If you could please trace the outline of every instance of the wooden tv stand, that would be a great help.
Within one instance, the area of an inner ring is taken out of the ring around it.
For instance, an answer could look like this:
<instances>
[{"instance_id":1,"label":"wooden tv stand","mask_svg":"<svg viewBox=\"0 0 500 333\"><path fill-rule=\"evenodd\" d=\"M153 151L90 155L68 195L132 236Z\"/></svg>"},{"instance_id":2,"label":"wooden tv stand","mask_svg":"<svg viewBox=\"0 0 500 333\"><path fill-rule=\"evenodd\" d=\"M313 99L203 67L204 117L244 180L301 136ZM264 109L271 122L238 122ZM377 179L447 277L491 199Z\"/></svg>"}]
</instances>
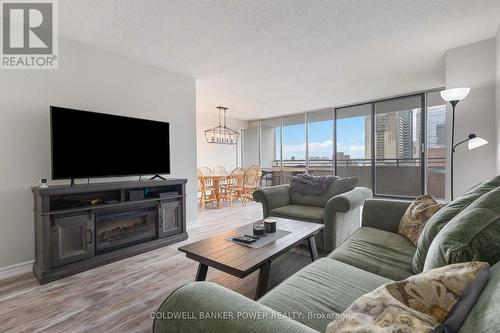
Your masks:
<instances>
[{"instance_id":1,"label":"wooden tv stand","mask_svg":"<svg viewBox=\"0 0 500 333\"><path fill-rule=\"evenodd\" d=\"M187 239L186 226L186 194L185 189L186 179L169 179L100 183L71 186L32 187L34 199L35 245L35 261L33 265L33 271L38 280L42 284L96 267Z\"/></svg>"}]
</instances>

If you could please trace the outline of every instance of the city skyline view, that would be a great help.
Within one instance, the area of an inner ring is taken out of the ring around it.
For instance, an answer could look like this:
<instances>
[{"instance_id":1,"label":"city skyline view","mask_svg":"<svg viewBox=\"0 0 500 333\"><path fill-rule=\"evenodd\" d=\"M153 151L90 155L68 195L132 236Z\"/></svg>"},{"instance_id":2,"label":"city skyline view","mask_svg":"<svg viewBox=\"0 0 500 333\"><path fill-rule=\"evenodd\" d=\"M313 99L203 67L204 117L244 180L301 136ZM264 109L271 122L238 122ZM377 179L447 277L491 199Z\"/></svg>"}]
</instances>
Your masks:
<instances>
[{"instance_id":1,"label":"city skyline view","mask_svg":"<svg viewBox=\"0 0 500 333\"><path fill-rule=\"evenodd\" d=\"M337 119L337 154L343 153L350 159L363 159L370 158L370 151L366 152L365 147L370 144L370 139L366 140L366 133L370 133L371 129L366 127L368 116L360 116ZM334 150L333 127L333 120L309 122L309 159L332 159ZM300 124L283 126L283 160L305 160L305 124ZM402 131L405 123L407 123L404 134L407 138L404 144L400 142L400 146L404 145L405 154L401 154L400 158L411 158L418 146L417 142L420 138L420 108L406 111L394 112L394 114L403 115L408 111L412 114L401 120L401 128L387 129L387 131ZM428 148L444 147L445 143L445 115L446 109L444 105L428 106L427 133ZM384 154L384 150L388 136L383 129L378 128L379 136L376 146L383 151L376 157L381 158ZM280 138L280 130L278 127L275 132L276 138L276 160L279 160ZM395 153L389 154L386 149L385 158L396 158ZM378 115L379 122L381 124L380 115ZM390 115L390 113L382 115Z\"/></svg>"}]
</instances>

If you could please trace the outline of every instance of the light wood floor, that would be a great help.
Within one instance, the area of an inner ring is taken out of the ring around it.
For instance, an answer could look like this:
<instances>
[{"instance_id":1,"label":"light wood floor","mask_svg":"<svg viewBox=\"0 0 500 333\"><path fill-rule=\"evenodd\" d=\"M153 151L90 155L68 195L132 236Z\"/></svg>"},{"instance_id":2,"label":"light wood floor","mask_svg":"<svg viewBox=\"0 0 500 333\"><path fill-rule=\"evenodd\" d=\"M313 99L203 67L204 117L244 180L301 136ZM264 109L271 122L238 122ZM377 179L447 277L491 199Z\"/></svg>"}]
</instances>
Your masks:
<instances>
[{"instance_id":1,"label":"light wood floor","mask_svg":"<svg viewBox=\"0 0 500 333\"><path fill-rule=\"evenodd\" d=\"M261 205L252 201L244 207L239 203L234 204L233 208L209 209L199 213L197 221L188 223L189 240L104 266L41 286L31 273L25 274L0 281L0 332L122 332L151 332L152 321L149 316L174 289L193 280L197 269L197 263L185 257L185 255L177 251L177 247L262 218ZM299 248L273 263L270 285L272 287L308 263L309 259L305 250ZM243 280L209 268L207 280L215 282L251 298L255 292L258 271Z\"/></svg>"}]
</instances>

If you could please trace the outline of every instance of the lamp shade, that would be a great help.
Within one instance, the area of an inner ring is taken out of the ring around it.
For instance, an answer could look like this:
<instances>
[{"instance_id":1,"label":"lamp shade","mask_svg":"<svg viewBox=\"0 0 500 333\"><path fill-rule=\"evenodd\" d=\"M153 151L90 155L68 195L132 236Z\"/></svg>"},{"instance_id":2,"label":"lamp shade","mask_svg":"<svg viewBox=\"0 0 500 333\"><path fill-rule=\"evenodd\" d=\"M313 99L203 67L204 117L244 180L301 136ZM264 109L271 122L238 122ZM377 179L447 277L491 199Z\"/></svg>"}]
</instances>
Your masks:
<instances>
[{"instance_id":1,"label":"lamp shade","mask_svg":"<svg viewBox=\"0 0 500 333\"><path fill-rule=\"evenodd\" d=\"M468 149L471 150L482 146L488 144L488 140L487 142L485 139L475 136L469 140L468 143Z\"/></svg>"},{"instance_id":2,"label":"lamp shade","mask_svg":"<svg viewBox=\"0 0 500 333\"><path fill-rule=\"evenodd\" d=\"M464 87L460 88L456 88L444 90L440 92L440 94L443 100L450 102L451 101L459 101L463 99L469 94L470 90L470 88Z\"/></svg>"}]
</instances>

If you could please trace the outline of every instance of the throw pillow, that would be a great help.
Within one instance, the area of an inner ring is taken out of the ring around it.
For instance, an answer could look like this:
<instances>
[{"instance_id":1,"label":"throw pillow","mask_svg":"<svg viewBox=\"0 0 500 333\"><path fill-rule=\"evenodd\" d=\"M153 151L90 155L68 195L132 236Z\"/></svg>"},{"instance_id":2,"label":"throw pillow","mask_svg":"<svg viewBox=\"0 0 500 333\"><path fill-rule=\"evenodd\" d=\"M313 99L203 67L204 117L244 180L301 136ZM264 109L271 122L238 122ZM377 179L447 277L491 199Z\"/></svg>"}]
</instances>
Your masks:
<instances>
[{"instance_id":1,"label":"throw pillow","mask_svg":"<svg viewBox=\"0 0 500 333\"><path fill-rule=\"evenodd\" d=\"M421 232L427 222L438 210L445 205L437 203L431 196L427 194L416 198L407 209L400 222L399 226L398 233L410 239L413 244L416 245Z\"/></svg>"},{"instance_id":2,"label":"throw pillow","mask_svg":"<svg viewBox=\"0 0 500 333\"><path fill-rule=\"evenodd\" d=\"M492 265L500 260L500 186L480 197L444 226L430 246L424 267L424 271L454 263L471 261L476 260L487 262Z\"/></svg>"},{"instance_id":3,"label":"throw pillow","mask_svg":"<svg viewBox=\"0 0 500 333\"><path fill-rule=\"evenodd\" d=\"M432 216L424 227L418 240L417 247L412 263L414 273L419 273L423 271L424 266L429 248L434 239L445 225L463 210L484 194L500 186L500 176L497 176L489 181L478 185L470 189L462 196L449 203Z\"/></svg>"},{"instance_id":4,"label":"throw pillow","mask_svg":"<svg viewBox=\"0 0 500 333\"><path fill-rule=\"evenodd\" d=\"M337 319L328 325L325 333L366 332L402 332L409 333L432 332L441 327L448 333L454 332L459 329L486 283L489 275L489 264L482 262L469 262L446 266L413 276L405 280L388 283L359 298ZM450 326L447 320L454 321Z\"/></svg>"}]
</instances>

